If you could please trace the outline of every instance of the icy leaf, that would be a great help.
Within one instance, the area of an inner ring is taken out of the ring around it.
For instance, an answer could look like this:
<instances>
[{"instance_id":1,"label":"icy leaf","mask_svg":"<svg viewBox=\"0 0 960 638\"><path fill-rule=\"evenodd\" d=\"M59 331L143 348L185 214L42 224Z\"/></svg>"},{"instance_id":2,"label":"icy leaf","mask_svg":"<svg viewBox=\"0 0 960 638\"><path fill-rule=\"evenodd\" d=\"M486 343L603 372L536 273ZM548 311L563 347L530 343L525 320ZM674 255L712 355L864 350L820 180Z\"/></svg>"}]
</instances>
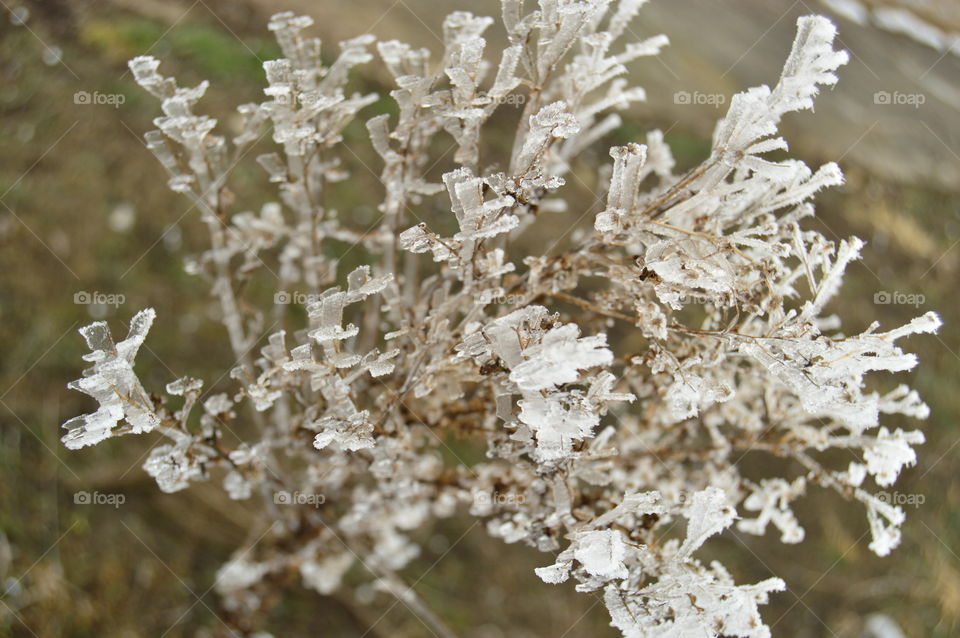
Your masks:
<instances>
[{"instance_id":1,"label":"icy leaf","mask_svg":"<svg viewBox=\"0 0 960 638\"><path fill-rule=\"evenodd\" d=\"M143 343L155 317L154 309L147 309L140 312L131 320L128 336L123 340L115 344L106 323L99 321L80 330L92 352L83 357L94 365L85 371L81 379L71 382L68 387L85 393L97 400L100 405L96 412L71 419L62 426L69 431L61 439L69 449L76 449L95 444L112 436L120 420L126 420L132 433L149 432L159 425L159 420L153 409L152 403L133 370L135 356Z\"/></svg>"},{"instance_id":2,"label":"icy leaf","mask_svg":"<svg viewBox=\"0 0 960 638\"><path fill-rule=\"evenodd\" d=\"M626 553L626 548L620 532L613 530L596 530L582 533L577 536L575 543L574 557L592 575L605 580L626 578L628 574L624 561Z\"/></svg>"},{"instance_id":3,"label":"icy leaf","mask_svg":"<svg viewBox=\"0 0 960 638\"><path fill-rule=\"evenodd\" d=\"M547 584L559 584L565 582L569 577L571 562L563 562L545 567L537 568L534 570L537 576Z\"/></svg>"},{"instance_id":4,"label":"icy leaf","mask_svg":"<svg viewBox=\"0 0 960 638\"><path fill-rule=\"evenodd\" d=\"M916 431L904 431L899 428L891 434L886 427L881 427L875 439L865 444L864 449L864 457L868 472L875 477L877 484L881 486L888 486L893 484L904 466L913 466L916 461L916 454L911 445L924 444L925 438L922 432Z\"/></svg>"},{"instance_id":5,"label":"icy leaf","mask_svg":"<svg viewBox=\"0 0 960 638\"><path fill-rule=\"evenodd\" d=\"M534 391L574 382L578 379L580 370L609 364L614 356L606 346L606 338L603 334L579 338L580 330L575 324L566 324L552 329L545 334L540 342L524 351L525 361L514 367L509 378L523 390Z\"/></svg>"},{"instance_id":6,"label":"icy leaf","mask_svg":"<svg viewBox=\"0 0 960 638\"><path fill-rule=\"evenodd\" d=\"M720 488L710 487L704 490L698 491L692 495L684 513L688 520L686 538L680 548L679 553L684 556L688 556L698 549L708 538L720 532L730 526L736 516L735 510L727 505L725 494Z\"/></svg>"}]
</instances>

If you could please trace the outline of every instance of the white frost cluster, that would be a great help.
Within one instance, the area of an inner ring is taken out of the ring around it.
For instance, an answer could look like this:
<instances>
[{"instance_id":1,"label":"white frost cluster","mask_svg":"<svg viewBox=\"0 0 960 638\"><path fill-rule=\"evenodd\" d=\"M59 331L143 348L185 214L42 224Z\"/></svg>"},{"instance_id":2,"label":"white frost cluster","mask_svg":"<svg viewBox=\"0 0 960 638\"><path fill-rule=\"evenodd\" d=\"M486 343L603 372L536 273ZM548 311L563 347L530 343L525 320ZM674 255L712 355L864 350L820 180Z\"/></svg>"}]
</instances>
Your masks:
<instances>
[{"instance_id":1,"label":"white frost cluster","mask_svg":"<svg viewBox=\"0 0 960 638\"><path fill-rule=\"evenodd\" d=\"M223 378L232 389L209 395L197 379L182 377L166 386L172 401L146 391L133 371L134 358L155 317L152 309L133 317L128 338L115 344L104 322L83 328L92 367L71 386L98 400L96 412L67 421L64 443L74 449L126 433L158 432L169 440L151 450L144 467L167 493L216 477L230 498L259 503L270 530L221 569L216 586L244 630L278 598L275 590L294 579L325 595L358 584L350 568L360 559L377 590L396 594L428 624L442 624L397 573L420 553L416 532L429 521L469 510L496 537L552 553L556 561L535 571L548 584L576 579L579 591L601 593L615 626L627 637L769 636L758 607L786 585L777 578L739 586L721 564L696 558L704 543L731 527L757 535L773 529L785 543L801 542L805 532L790 506L814 484L864 504L874 552L884 555L898 545L904 513L869 490L891 485L915 460L922 433L881 424L887 414L925 419L929 409L906 385L884 394L868 389L873 373L909 371L918 359L901 348L904 337L937 331L940 321L932 312L895 329L840 333L840 319L823 313L864 244L855 238L834 242L808 227L813 194L844 179L835 163L815 169L769 154L788 148L777 129L785 113L810 109L820 88L833 85L848 56L832 47L836 29L823 17L803 17L780 79L736 94L714 133L712 151L700 165L680 175L661 131L600 152L612 160L591 178L605 193L603 210L565 247L567 182L587 172L624 109L645 95L627 82L627 64L658 53L666 37L623 43L641 0L503 0L501 21L456 11L444 20L442 53L366 35L341 43L336 54L321 55L321 42L306 35L311 19L283 12L269 22L285 57L265 63L265 99L238 107L242 129L232 141L215 134L216 120L195 112L208 85L182 89L148 56L130 61L136 81L161 101L162 114L146 137L175 190L190 198L210 233L210 248L188 260L188 271L208 279L236 364ZM356 159L342 143L345 129L367 107L366 129L381 164L382 192L369 202L381 215L372 229L333 207ZM269 131L277 148L256 158L279 195L255 211L233 210L232 167ZM353 68L378 58L392 80L395 115L372 113L381 96L348 92ZM456 437L485 445L486 459L468 466L446 445ZM737 463L748 452L778 458L774 475L755 477ZM336 266L346 243L369 263L342 274ZM454 166L437 179L432 171L451 142ZM484 33L496 24L507 46L490 52ZM847 467L832 467L833 449L855 457ZM683 538L667 534L680 519L687 522Z\"/></svg>"},{"instance_id":2,"label":"white frost cluster","mask_svg":"<svg viewBox=\"0 0 960 638\"><path fill-rule=\"evenodd\" d=\"M70 383L68 387L84 392L98 401L99 407L96 412L71 419L63 425L69 431L63 438L63 442L70 450L96 444L105 439L125 432L142 433L151 431L160 423L154 414L152 402L143 388L133 369L134 360L155 318L154 309L147 309L137 314L132 320L127 338L115 344L106 322L97 322L80 329L92 353L83 357L94 365L85 371L82 378ZM126 420L126 427L117 427L122 420Z\"/></svg>"}]
</instances>

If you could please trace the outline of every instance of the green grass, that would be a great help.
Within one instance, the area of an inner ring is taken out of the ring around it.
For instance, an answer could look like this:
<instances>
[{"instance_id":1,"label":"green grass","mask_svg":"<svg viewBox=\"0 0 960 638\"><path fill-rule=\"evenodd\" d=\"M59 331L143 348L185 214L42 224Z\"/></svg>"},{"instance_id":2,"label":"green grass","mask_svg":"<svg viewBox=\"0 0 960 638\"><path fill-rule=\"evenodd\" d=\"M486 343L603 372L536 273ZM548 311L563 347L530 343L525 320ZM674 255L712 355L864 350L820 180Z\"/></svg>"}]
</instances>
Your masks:
<instances>
[{"instance_id":1,"label":"green grass","mask_svg":"<svg viewBox=\"0 0 960 638\"><path fill-rule=\"evenodd\" d=\"M82 23L79 32L80 40L106 59L122 64L131 58L148 52L152 55L172 56L201 76L216 82L260 83L263 79L262 60L277 59L281 54L275 42L267 39L245 37L242 41L214 21L210 24L188 23L168 31L165 25L140 17L124 15L112 15L104 18L93 18Z\"/></svg>"}]
</instances>

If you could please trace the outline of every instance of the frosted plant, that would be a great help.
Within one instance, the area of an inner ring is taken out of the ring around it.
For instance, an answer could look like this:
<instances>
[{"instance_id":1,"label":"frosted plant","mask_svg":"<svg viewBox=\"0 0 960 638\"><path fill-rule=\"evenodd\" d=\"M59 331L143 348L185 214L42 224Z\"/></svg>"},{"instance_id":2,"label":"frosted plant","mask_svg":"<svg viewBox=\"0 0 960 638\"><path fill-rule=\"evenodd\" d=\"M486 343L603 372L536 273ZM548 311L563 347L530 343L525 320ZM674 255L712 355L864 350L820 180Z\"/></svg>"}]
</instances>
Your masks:
<instances>
[{"instance_id":1,"label":"frosted plant","mask_svg":"<svg viewBox=\"0 0 960 638\"><path fill-rule=\"evenodd\" d=\"M768 153L787 148L776 129L783 114L811 108L819 87L833 85L847 54L833 48L835 28L822 17L803 17L779 81L734 95L704 163L679 175L660 131L649 131L644 142L609 148L611 163L596 176L606 197L590 229L573 229L572 249L558 249L550 217L565 208L577 158L620 124L618 111L645 97L642 89L627 87L627 63L658 53L665 36L619 45L643 0L543 0L529 12L521 0L503 0L506 49L491 55L482 36L494 21L457 11L443 22L443 55L366 35L340 44L340 55L322 59L320 41L303 35L311 19L280 13L269 22L286 57L266 63L266 100L238 107L244 128L231 142L216 134L216 121L195 111L208 84L186 89L158 73L159 61L140 56L129 63L137 81L160 100L163 113L145 139L168 173L170 187L190 198L210 232L210 249L188 261L188 271L209 279L235 360L232 391L205 396L202 382L185 376L166 386L178 409L141 385L133 361L155 317L152 309L137 314L126 340L114 344L104 322L84 328L93 367L73 386L98 399L97 412L68 421L64 444L73 449L127 433L156 432L170 440L152 451L144 466L165 492L179 491L196 481L218 480L232 499L257 499L270 531L224 566L215 582L238 629L253 632L290 573L321 594L334 593L354 566L444 636L453 634L397 575L420 552L414 534L431 520L467 509L496 538L529 545L551 555L536 573L549 584L575 579L578 590L601 595L623 636L768 636L757 609L785 584L778 578L738 586L721 564L697 558L705 541L731 527L756 535L772 527L786 544L802 541L805 532L790 506L811 485L823 486L865 506L875 552L884 556L899 543L903 511L873 495L869 485L888 486L913 462L922 433L881 426L881 413L926 418L928 407L905 385L883 395L865 389L866 373L910 370L918 361L897 344L906 335L936 331L940 321L932 312L893 330L842 334L838 317L823 314L863 245L855 238L835 243L804 226L815 192L843 181L835 163L812 170L798 160L770 160ZM381 218L374 229L358 229L350 212L331 208L353 162L341 142L344 128L379 97L346 92L352 67L372 62L376 53L394 79L397 116L377 115L365 120L372 147L382 160ZM280 196L256 212L231 212L230 170L268 130L278 150L257 157ZM439 452L452 435L484 442L487 460L474 464L445 462ZM484 142L496 113L524 104L508 149ZM780 459L777 476L749 476L736 464L750 450ZM335 242L361 246L370 264L338 274ZM455 167L431 182L437 138L453 139ZM280 302L294 290L310 299L300 320ZM845 449L856 459L846 467L833 467L824 452ZM437 206L449 211L449 225L429 213Z\"/></svg>"}]
</instances>

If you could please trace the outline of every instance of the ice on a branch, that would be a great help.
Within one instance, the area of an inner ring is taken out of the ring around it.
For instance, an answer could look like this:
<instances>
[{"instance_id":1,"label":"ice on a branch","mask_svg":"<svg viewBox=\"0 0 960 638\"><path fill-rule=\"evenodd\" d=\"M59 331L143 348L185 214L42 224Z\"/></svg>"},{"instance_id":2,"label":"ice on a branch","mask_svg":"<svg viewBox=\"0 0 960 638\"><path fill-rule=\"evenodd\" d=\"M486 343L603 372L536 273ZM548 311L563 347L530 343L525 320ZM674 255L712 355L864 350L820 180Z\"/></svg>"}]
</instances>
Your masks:
<instances>
[{"instance_id":1,"label":"ice on a branch","mask_svg":"<svg viewBox=\"0 0 960 638\"><path fill-rule=\"evenodd\" d=\"M83 358L94 365L85 371L83 377L70 383L68 387L85 393L97 400L99 407L95 412L70 419L63 426L68 432L61 439L69 449L76 449L95 444L114 435L127 432L136 433L150 432L160 424L151 399L142 386L133 368L135 358L155 318L154 309L146 309L133 316L128 334L124 340L114 343L110 330L106 322L96 322L80 330L91 352ZM124 420L128 427L122 431L116 427Z\"/></svg>"}]
</instances>

